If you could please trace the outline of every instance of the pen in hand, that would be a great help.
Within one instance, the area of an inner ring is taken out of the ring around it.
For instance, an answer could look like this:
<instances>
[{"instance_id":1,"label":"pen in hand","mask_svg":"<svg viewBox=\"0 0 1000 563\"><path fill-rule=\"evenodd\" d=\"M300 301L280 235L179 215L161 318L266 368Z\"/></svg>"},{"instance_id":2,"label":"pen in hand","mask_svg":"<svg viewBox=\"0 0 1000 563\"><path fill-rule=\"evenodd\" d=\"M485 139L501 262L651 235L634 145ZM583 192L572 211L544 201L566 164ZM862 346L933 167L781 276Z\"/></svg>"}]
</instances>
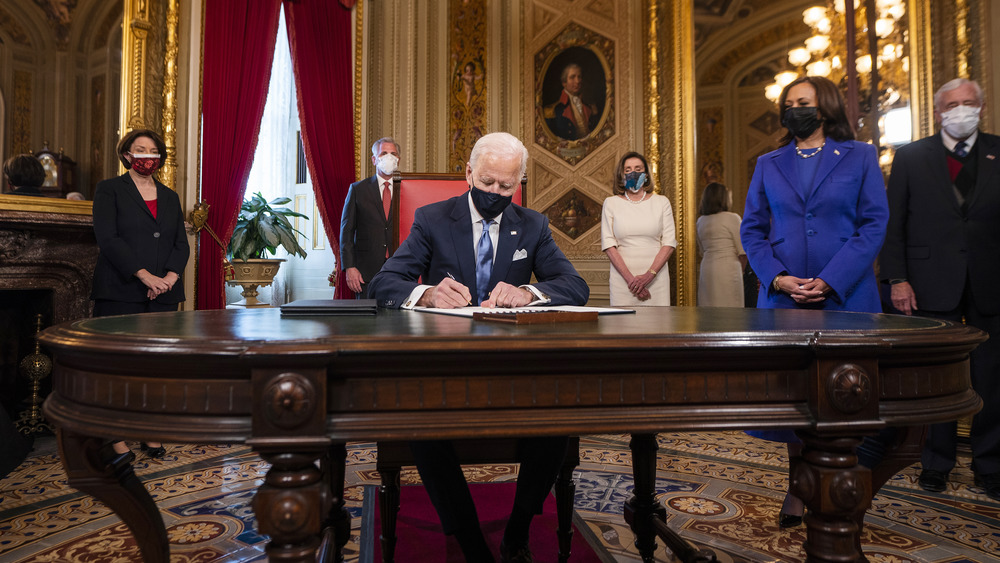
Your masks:
<instances>
[{"instance_id":1,"label":"pen in hand","mask_svg":"<svg viewBox=\"0 0 1000 563\"><path fill-rule=\"evenodd\" d=\"M446 271L446 273L447 277L457 282L457 280L451 273ZM471 299L470 301L468 301L467 305L472 305Z\"/></svg>"}]
</instances>

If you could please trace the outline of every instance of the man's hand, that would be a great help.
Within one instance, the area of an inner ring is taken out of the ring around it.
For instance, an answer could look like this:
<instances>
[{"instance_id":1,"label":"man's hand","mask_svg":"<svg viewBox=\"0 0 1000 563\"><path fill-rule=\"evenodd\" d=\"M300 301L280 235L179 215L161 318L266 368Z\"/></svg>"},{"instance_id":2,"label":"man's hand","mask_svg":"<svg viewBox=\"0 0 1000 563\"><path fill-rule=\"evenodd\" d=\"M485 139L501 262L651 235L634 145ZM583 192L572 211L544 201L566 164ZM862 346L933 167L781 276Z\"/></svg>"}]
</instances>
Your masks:
<instances>
[{"instance_id":1,"label":"man's hand","mask_svg":"<svg viewBox=\"0 0 1000 563\"><path fill-rule=\"evenodd\" d=\"M902 282L891 285L891 301L894 307L906 315L912 315L914 311L918 310L915 294L909 282Z\"/></svg>"},{"instance_id":2,"label":"man's hand","mask_svg":"<svg viewBox=\"0 0 1000 563\"><path fill-rule=\"evenodd\" d=\"M355 293L360 293L362 289L361 285L365 282L360 272L357 268L351 267L345 271L347 285L350 290Z\"/></svg>"},{"instance_id":3,"label":"man's hand","mask_svg":"<svg viewBox=\"0 0 1000 563\"><path fill-rule=\"evenodd\" d=\"M416 304L417 306L448 309L465 307L471 304L472 297L468 288L457 281L453 279L446 277L437 285L425 291Z\"/></svg>"},{"instance_id":4,"label":"man's hand","mask_svg":"<svg viewBox=\"0 0 1000 563\"><path fill-rule=\"evenodd\" d=\"M499 282L495 288L490 293L489 298L481 303L481 307L496 308L508 308L525 306L534 300L535 296L529 290L511 285L505 282Z\"/></svg>"}]
</instances>

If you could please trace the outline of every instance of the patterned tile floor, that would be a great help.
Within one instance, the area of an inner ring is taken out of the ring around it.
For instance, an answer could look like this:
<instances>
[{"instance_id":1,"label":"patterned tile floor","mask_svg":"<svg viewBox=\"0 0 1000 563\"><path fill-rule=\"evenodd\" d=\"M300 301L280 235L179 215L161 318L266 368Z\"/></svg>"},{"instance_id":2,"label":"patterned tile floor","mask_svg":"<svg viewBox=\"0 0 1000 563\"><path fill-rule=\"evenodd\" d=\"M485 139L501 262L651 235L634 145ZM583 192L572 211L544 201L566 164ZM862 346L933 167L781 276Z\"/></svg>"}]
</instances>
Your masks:
<instances>
[{"instance_id":1,"label":"patterned tile floor","mask_svg":"<svg viewBox=\"0 0 1000 563\"><path fill-rule=\"evenodd\" d=\"M804 527L781 531L775 522L787 481L784 445L755 440L739 432L661 434L657 490L672 526L688 539L715 552L720 562L803 561ZM172 563L263 561L264 538L256 533L250 502L268 467L245 446L206 446L168 445L168 455L160 460L139 459L134 466L161 509L171 543ZM100 503L66 486L50 437L36 441L36 453L0 483L0 563L56 562L121 563L140 560L135 542L121 522ZM968 562L985 563L1000 560L1000 503L993 502L974 487L966 458L953 473L949 491L939 494L927 493L915 486L919 467L911 467L893 478L876 498L868 514L863 542L866 557L875 562ZM582 438L576 502L577 514L604 550L606 561L638 562L631 532L622 520L622 503L630 494L632 484L627 436L611 435ZM350 444L346 500L352 516L352 536L344 553L348 562L365 562L365 554L359 553L365 485L378 483L373 444ZM470 467L466 470L470 481L513 480L517 468L508 465ZM418 482L416 471L407 468L402 477L404 483ZM667 562L669 554L661 547L656 557Z\"/></svg>"}]
</instances>

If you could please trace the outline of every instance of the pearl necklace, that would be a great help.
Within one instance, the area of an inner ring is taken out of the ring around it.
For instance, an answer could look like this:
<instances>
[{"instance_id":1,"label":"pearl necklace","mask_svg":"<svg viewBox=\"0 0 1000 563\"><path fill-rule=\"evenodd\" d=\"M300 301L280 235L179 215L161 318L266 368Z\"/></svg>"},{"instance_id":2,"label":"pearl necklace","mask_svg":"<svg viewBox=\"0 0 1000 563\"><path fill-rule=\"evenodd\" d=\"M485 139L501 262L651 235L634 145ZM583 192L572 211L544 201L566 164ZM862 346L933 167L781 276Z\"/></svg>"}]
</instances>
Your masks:
<instances>
[{"instance_id":1,"label":"pearl necklace","mask_svg":"<svg viewBox=\"0 0 1000 563\"><path fill-rule=\"evenodd\" d=\"M795 150L799 157L804 158L802 159L810 158L815 156L821 152L825 145L825 138L823 144L815 150L815 152L809 154L805 153L796 145Z\"/></svg>"},{"instance_id":2,"label":"pearl necklace","mask_svg":"<svg viewBox=\"0 0 1000 563\"><path fill-rule=\"evenodd\" d=\"M643 202L648 194L648 192L643 192L643 194L640 200L636 201L631 199L628 194L628 191L625 191L624 195L626 200L630 203L634 205L637 205Z\"/></svg>"}]
</instances>

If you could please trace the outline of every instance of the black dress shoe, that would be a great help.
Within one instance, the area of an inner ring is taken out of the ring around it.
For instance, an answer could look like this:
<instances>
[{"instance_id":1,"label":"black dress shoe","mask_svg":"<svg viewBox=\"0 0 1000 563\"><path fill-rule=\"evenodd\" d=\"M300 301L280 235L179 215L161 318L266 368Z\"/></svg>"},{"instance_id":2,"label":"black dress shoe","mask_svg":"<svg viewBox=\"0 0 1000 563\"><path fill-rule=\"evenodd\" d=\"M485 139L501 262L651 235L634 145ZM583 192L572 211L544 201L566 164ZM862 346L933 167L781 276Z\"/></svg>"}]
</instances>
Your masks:
<instances>
[{"instance_id":1,"label":"black dress shoe","mask_svg":"<svg viewBox=\"0 0 1000 563\"><path fill-rule=\"evenodd\" d=\"M146 443L142 442L140 445L140 450L144 452L148 457L153 458L159 458L164 456L166 452L165 447L161 446L153 447L148 446Z\"/></svg>"},{"instance_id":2,"label":"black dress shoe","mask_svg":"<svg viewBox=\"0 0 1000 563\"><path fill-rule=\"evenodd\" d=\"M802 524L803 520L803 516L783 513L784 512L779 512L778 524L780 528L789 528L796 527Z\"/></svg>"},{"instance_id":3,"label":"black dress shoe","mask_svg":"<svg viewBox=\"0 0 1000 563\"><path fill-rule=\"evenodd\" d=\"M983 488L986 495L993 500L1000 501L1000 473L993 473L984 475L979 474L975 474L975 486Z\"/></svg>"},{"instance_id":4,"label":"black dress shoe","mask_svg":"<svg viewBox=\"0 0 1000 563\"><path fill-rule=\"evenodd\" d=\"M918 485L927 492L942 492L946 490L948 479L948 472L944 472L928 469L923 469L918 479Z\"/></svg>"},{"instance_id":5,"label":"black dress shoe","mask_svg":"<svg viewBox=\"0 0 1000 563\"><path fill-rule=\"evenodd\" d=\"M533 563L533 558L528 544L513 545L508 547L505 541L502 541L500 545L500 559L501 563Z\"/></svg>"}]
</instances>

